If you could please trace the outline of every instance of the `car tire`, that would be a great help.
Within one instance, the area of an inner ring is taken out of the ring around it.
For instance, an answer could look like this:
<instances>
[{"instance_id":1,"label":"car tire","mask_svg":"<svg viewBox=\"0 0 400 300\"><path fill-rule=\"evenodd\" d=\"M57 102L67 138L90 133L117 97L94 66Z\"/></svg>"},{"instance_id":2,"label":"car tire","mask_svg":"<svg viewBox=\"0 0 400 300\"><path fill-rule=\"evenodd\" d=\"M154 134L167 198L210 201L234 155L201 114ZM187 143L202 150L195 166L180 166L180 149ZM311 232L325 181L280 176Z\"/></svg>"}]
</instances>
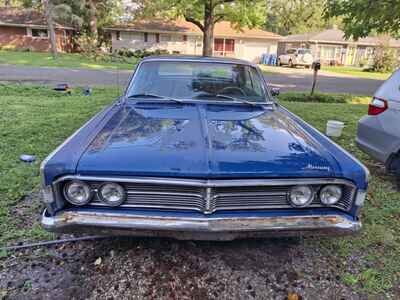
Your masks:
<instances>
[{"instance_id":1,"label":"car tire","mask_svg":"<svg viewBox=\"0 0 400 300\"><path fill-rule=\"evenodd\" d=\"M395 180L397 185L397 190L400 191L400 153L396 154L395 154L390 163L388 171L395 176Z\"/></svg>"},{"instance_id":2,"label":"car tire","mask_svg":"<svg viewBox=\"0 0 400 300\"><path fill-rule=\"evenodd\" d=\"M397 186L397 191L400 191L400 157L396 157L398 158L395 161L393 167L394 165L394 174Z\"/></svg>"}]
</instances>

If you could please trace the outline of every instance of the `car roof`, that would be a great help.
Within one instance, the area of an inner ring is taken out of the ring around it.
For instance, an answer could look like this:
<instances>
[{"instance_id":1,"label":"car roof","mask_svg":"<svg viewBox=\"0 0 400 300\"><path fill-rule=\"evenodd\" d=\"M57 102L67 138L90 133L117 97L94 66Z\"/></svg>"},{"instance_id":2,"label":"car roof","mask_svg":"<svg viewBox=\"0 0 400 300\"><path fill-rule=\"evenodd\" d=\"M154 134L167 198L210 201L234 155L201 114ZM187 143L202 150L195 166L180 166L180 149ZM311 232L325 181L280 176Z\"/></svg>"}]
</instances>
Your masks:
<instances>
[{"instance_id":1,"label":"car roof","mask_svg":"<svg viewBox=\"0 0 400 300\"><path fill-rule=\"evenodd\" d=\"M224 63L239 64L255 66L256 65L248 61L234 58L218 57L200 56L178 55L164 55L162 56L149 56L142 59L142 62L149 61L193 61L197 62L220 63Z\"/></svg>"}]
</instances>

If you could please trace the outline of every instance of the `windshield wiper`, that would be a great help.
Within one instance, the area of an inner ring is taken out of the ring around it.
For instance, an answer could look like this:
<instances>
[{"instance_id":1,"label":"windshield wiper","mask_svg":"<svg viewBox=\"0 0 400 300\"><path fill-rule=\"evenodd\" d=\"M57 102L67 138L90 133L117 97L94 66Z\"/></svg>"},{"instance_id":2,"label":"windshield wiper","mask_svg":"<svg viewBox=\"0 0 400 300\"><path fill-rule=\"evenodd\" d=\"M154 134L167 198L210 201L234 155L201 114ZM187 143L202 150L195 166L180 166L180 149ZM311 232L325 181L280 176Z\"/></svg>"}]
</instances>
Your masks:
<instances>
[{"instance_id":1,"label":"windshield wiper","mask_svg":"<svg viewBox=\"0 0 400 300\"><path fill-rule=\"evenodd\" d=\"M181 100L170 97L167 97L151 93L138 93L140 94L136 94L130 95L126 98L129 99L144 97L150 97L159 99L164 100L173 101L177 103L184 103Z\"/></svg>"},{"instance_id":2,"label":"windshield wiper","mask_svg":"<svg viewBox=\"0 0 400 300\"><path fill-rule=\"evenodd\" d=\"M211 97L227 99L232 100L232 102L236 103L247 104L252 106L256 106L265 104L269 104L269 103L253 102L245 100L227 95L221 94L204 93L196 96L199 97Z\"/></svg>"}]
</instances>

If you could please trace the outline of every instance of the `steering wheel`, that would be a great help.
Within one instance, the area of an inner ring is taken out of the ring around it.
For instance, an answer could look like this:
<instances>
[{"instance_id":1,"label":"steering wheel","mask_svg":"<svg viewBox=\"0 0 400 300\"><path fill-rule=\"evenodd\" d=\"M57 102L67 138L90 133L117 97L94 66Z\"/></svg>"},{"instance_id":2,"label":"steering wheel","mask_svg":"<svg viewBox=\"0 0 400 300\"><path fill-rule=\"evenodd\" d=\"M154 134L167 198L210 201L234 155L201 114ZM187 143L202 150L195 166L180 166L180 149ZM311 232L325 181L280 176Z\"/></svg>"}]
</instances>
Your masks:
<instances>
[{"instance_id":1,"label":"steering wheel","mask_svg":"<svg viewBox=\"0 0 400 300\"><path fill-rule=\"evenodd\" d=\"M246 94L242 88L235 86L229 86L224 88L218 93L223 94L228 90L235 90L240 92L242 94L240 95L246 96Z\"/></svg>"}]
</instances>

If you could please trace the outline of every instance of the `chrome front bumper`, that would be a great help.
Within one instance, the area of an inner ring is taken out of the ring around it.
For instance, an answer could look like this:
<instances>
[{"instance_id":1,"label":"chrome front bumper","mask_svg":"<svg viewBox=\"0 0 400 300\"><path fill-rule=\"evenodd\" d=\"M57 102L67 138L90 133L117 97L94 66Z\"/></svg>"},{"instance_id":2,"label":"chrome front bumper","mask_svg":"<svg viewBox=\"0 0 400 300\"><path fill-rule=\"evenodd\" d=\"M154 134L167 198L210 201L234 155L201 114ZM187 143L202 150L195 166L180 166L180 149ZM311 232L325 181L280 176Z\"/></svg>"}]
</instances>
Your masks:
<instances>
[{"instance_id":1,"label":"chrome front bumper","mask_svg":"<svg viewBox=\"0 0 400 300\"><path fill-rule=\"evenodd\" d=\"M353 221L340 215L281 216L269 217L218 217L196 218L153 216L112 212L99 212L72 210L60 212L54 216L49 216L45 210L42 217L42 224L46 230L57 232L84 233L92 233L108 235L154 236L169 237L184 240L231 240L239 238L278 236L324 235L345 235L354 233L361 229L361 222Z\"/></svg>"}]
</instances>

